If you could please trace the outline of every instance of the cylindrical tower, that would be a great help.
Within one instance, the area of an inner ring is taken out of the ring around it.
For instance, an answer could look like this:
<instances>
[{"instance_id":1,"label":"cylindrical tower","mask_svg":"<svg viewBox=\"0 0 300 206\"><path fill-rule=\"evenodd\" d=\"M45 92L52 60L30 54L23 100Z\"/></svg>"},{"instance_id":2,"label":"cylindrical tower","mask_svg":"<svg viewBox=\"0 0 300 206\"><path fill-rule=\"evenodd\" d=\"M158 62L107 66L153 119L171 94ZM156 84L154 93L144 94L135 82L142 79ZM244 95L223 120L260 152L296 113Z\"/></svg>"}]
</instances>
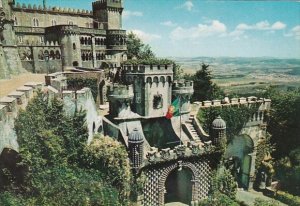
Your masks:
<instances>
[{"instance_id":1,"label":"cylindrical tower","mask_svg":"<svg viewBox=\"0 0 300 206\"><path fill-rule=\"evenodd\" d=\"M226 138L226 124L224 120L222 119L220 115L212 122L212 124L211 137L212 141L215 146L221 146L222 142L225 142Z\"/></svg>"},{"instance_id":2,"label":"cylindrical tower","mask_svg":"<svg viewBox=\"0 0 300 206\"><path fill-rule=\"evenodd\" d=\"M180 98L180 111L181 115L184 115L184 118L188 118L188 115L187 115L190 111L190 99L194 91L193 88L193 81L177 80L178 81L174 81L172 88L172 100L173 102L176 98Z\"/></svg>"},{"instance_id":3,"label":"cylindrical tower","mask_svg":"<svg viewBox=\"0 0 300 206\"><path fill-rule=\"evenodd\" d=\"M128 140L129 152L129 156L131 160L133 169L137 169L140 168L143 164L143 146L144 140L143 135L141 132L140 133L136 127L129 135Z\"/></svg>"}]
</instances>

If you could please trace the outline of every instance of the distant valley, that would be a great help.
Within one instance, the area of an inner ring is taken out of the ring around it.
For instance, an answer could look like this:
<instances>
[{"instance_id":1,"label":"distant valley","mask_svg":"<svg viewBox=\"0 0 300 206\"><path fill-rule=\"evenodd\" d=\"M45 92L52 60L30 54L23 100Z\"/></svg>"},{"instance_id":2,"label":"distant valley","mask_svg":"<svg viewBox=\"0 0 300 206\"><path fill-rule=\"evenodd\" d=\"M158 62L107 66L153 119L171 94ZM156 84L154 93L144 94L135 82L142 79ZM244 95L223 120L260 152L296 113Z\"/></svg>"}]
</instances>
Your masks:
<instances>
[{"instance_id":1,"label":"distant valley","mask_svg":"<svg viewBox=\"0 0 300 206\"><path fill-rule=\"evenodd\" d=\"M254 93L265 89L269 86L272 85L284 88L291 87L300 87L300 59L285 59L266 57L252 58L234 57L220 57L216 58L212 57L197 57L193 58L171 57L175 62L181 66L185 73L194 73L201 68L201 63L209 64L215 82L220 86L224 88L226 92L230 93L245 94L253 92Z\"/></svg>"}]
</instances>

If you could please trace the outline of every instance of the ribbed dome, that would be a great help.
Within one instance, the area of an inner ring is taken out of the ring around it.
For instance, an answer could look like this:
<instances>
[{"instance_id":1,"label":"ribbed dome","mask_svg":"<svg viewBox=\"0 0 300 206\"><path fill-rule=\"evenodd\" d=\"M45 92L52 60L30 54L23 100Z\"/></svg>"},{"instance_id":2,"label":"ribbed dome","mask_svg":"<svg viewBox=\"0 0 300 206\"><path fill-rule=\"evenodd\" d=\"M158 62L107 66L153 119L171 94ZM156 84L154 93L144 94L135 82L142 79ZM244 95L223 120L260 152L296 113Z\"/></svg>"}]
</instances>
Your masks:
<instances>
[{"instance_id":1,"label":"ribbed dome","mask_svg":"<svg viewBox=\"0 0 300 206\"><path fill-rule=\"evenodd\" d=\"M222 119L220 115L212 122L212 128L215 129L226 129L226 124L224 120Z\"/></svg>"},{"instance_id":2,"label":"ribbed dome","mask_svg":"<svg viewBox=\"0 0 300 206\"><path fill-rule=\"evenodd\" d=\"M130 142L140 142L144 140L143 138L143 134L141 132L140 133L136 127L129 135L128 140Z\"/></svg>"}]
</instances>

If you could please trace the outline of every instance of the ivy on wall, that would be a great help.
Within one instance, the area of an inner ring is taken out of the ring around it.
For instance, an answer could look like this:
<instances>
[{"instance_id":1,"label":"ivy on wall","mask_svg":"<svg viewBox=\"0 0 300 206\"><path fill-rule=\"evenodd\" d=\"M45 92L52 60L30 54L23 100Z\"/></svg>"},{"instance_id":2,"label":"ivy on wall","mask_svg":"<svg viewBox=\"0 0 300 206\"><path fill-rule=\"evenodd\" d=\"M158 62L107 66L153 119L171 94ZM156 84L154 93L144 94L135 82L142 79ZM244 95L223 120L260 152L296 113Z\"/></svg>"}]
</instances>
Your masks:
<instances>
[{"instance_id":1,"label":"ivy on wall","mask_svg":"<svg viewBox=\"0 0 300 206\"><path fill-rule=\"evenodd\" d=\"M24 166L25 170L11 171L9 167L3 167L6 169L8 177L1 177L0 171L0 180L4 178L11 180L6 185L0 184L0 205L51 205L55 206L74 205L127 205L130 188L130 168L126 150L120 143L108 138L104 138L105 142L96 138L90 145L86 145L88 137L87 128L85 122L85 111L77 111L72 117L65 115L63 108L63 102L59 99L55 99L48 101L47 95L39 92L28 105L26 111L20 111L15 123L15 127L20 147L19 155L22 159L17 163ZM15 181L20 178L23 181Z\"/></svg>"},{"instance_id":2,"label":"ivy on wall","mask_svg":"<svg viewBox=\"0 0 300 206\"><path fill-rule=\"evenodd\" d=\"M79 90L85 87L86 87L90 88L94 99L96 102L98 95L98 90L97 79L95 78L68 78L67 81L68 89L73 90Z\"/></svg>"},{"instance_id":3,"label":"ivy on wall","mask_svg":"<svg viewBox=\"0 0 300 206\"><path fill-rule=\"evenodd\" d=\"M200 109L197 116L198 120L202 123L203 129L208 133L210 133L211 125L218 115L220 115L222 119L226 122L226 130L227 138L231 138L236 135L238 135L244 126L258 109L258 105L251 105L251 107L245 106L241 105L243 106L231 106L220 108L222 107L214 107L204 108Z\"/></svg>"}]
</instances>

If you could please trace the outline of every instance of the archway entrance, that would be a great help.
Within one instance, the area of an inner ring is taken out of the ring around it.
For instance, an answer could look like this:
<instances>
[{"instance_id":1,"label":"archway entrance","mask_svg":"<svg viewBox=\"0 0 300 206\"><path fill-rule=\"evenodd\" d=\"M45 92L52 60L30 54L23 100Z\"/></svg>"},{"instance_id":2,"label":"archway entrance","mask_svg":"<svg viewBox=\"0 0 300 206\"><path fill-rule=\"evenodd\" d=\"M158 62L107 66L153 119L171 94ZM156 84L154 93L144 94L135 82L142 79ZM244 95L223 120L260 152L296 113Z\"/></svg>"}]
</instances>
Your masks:
<instances>
[{"instance_id":1,"label":"archway entrance","mask_svg":"<svg viewBox=\"0 0 300 206\"><path fill-rule=\"evenodd\" d=\"M188 205L191 203L192 199L192 190L193 186L192 182L193 178L193 175L191 170L187 168L182 168L180 169L176 169L171 172L168 176L166 180L165 186L166 190L165 197L165 203L178 202L183 203Z\"/></svg>"},{"instance_id":2,"label":"archway entrance","mask_svg":"<svg viewBox=\"0 0 300 206\"><path fill-rule=\"evenodd\" d=\"M254 148L254 144L251 138L247 135L241 135L239 136L235 136L229 143L226 151L225 158L230 161L231 166L230 167L234 176L235 176L238 182L239 186L239 187L248 188L251 168L251 152L252 154Z\"/></svg>"}]
</instances>

